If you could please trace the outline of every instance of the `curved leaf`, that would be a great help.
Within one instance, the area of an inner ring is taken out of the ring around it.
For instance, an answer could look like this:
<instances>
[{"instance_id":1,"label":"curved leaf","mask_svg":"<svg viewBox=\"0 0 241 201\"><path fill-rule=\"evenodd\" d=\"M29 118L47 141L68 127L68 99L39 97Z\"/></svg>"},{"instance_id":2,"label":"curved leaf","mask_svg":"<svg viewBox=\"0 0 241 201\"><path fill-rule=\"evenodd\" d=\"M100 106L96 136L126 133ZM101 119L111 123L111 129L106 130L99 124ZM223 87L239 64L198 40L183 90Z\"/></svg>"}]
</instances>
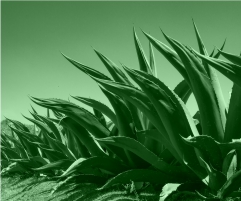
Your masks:
<instances>
[{"instance_id":1,"label":"curved leaf","mask_svg":"<svg viewBox=\"0 0 241 201\"><path fill-rule=\"evenodd\" d=\"M33 168L34 171L43 172L51 170L53 170L57 169L57 170L61 169L65 170L70 166L73 161L72 161L68 159L65 159L61 160L50 163L47 164L38 168Z\"/></svg>"},{"instance_id":2,"label":"curved leaf","mask_svg":"<svg viewBox=\"0 0 241 201\"><path fill-rule=\"evenodd\" d=\"M237 165L238 167L237 160L237 155L235 150L231 150L226 156L223 161L222 170L222 171L227 177L228 180L237 170Z\"/></svg>"},{"instance_id":3,"label":"curved leaf","mask_svg":"<svg viewBox=\"0 0 241 201\"><path fill-rule=\"evenodd\" d=\"M223 128L225 128L226 122L226 108L224 98L222 92L222 91L218 78L216 74L216 70L209 67L207 63L204 61L203 60L203 65L207 73L210 78L211 84L215 93L217 106L218 104L221 120L222 120ZM209 56L203 42L196 26L194 22L193 20L193 22L197 39L200 53L203 55Z\"/></svg>"},{"instance_id":4,"label":"curved leaf","mask_svg":"<svg viewBox=\"0 0 241 201\"><path fill-rule=\"evenodd\" d=\"M116 82L124 83L129 85L133 85L132 84L128 79L124 73L118 68L118 66L105 56L98 51L94 49L95 52L103 63L113 78Z\"/></svg>"},{"instance_id":5,"label":"curved leaf","mask_svg":"<svg viewBox=\"0 0 241 201\"><path fill-rule=\"evenodd\" d=\"M153 47L151 43L152 42L149 42L149 46L150 56L150 69L152 70L152 74L156 77L157 77L157 70L155 60L154 54Z\"/></svg>"},{"instance_id":6,"label":"curved leaf","mask_svg":"<svg viewBox=\"0 0 241 201\"><path fill-rule=\"evenodd\" d=\"M117 96L111 93L103 88L100 88L109 100L115 111L117 122L118 132L120 136L124 136L129 137L136 138L136 136L134 132L134 126L132 117L130 112L128 108L124 102Z\"/></svg>"},{"instance_id":7,"label":"curved leaf","mask_svg":"<svg viewBox=\"0 0 241 201\"><path fill-rule=\"evenodd\" d=\"M241 78L240 80L241 74L241 66L236 64L231 63L221 60L204 56L196 52L195 53L196 55L207 62L207 63L213 67L225 76L236 84L240 87L241 87Z\"/></svg>"},{"instance_id":8,"label":"curved leaf","mask_svg":"<svg viewBox=\"0 0 241 201\"><path fill-rule=\"evenodd\" d=\"M63 54L62 54L68 61L80 70L88 75L101 79L107 80L111 80L110 78L96 70L94 70L94 69L87 66L76 61L71 59L71 58L68 57Z\"/></svg>"},{"instance_id":9,"label":"curved leaf","mask_svg":"<svg viewBox=\"0 0 241 201\"><path fill-rule=\"evenodd\" d=\"M43 99L33 98L32 101L41 106L51 109L56 110L68 116L81 125L94 135L96 137L105 137L109 135L109 133L108 129L103 126L97 119L95 116L88 111L74 104L67 101L56 99Z\"/></svg>"},{"instance_id":10,"label":"curved leaf","mask_svg":"<svg viewBox=\"0 0 241 201\"><path fill-rule=\"evenodd\" d=\"M218 197L221 199L223 199L229 196L233 191L238 190L239 186L240 188L241 182L241 170L238 171L233 175L229 178L219 191L218 193Z\"/></svg>"},{"instance_id":11,"label":"curved leaf","mask_svg":"<svg viewBox=\"0 0 241 201\"><path fill-rule=\"evenodd\" d=\"M189 84L189 78L185 68L176 52L172 49L166 45L156 39L148 34L144 32L143 32L148 39L157 50L173 65L183 77Z\"/></svg>"},{"instance_id":12,"label":"curved leaf","mask_svg":"<svg viewBox=\"0 0 241 201\"><path fill-rule=\"evenodd\" d=\"M95 115L98 120L104 127L108 128L106 122L104 115L99 111L94 108L93 107L93 111Z\"/></svg>"},{"instance_id":13,"label":"curved leaf","mask_svg":"<svg viewBox=\"0 0 241 201\"><path fill-rule=\"evenodd\" d=\"M219 50L220 54L233 63L238 65L241 66L241 56L236 55L232 54Z\"/></svg>"},{"instance_id":14,"label":"curved leaf","mask_svg":"<svg viewBox=\"0 0 241 201\"><path fill-rule=\"evenodd\" d=\"M187 144L196 148L201 151L203 159L206 161L209 161L214 168L221 171L222 163L222 154L218 144L214 139L209 136L201 135L202 136L198 136L190 138L183 138L183 139Z\"/></svg>"},{"instance_id":15,"label":"curved leaf","mask_svg":"<svg viewBox=\"0 0 241 201\"><path fill-rule=\"evenodd\" d=\"M106 137L108 138L96 139L96 140L101 143L106 144L110 144L116 146L121 147L128 150L132 152L147 162L154 167L166 173L174 174L177 172L185 174L185 170L184 170L179 167L179 169L176 168L178 167L172 166L170 165L161 159L143 145L137 141L131 138L125 137Z\"/></svg>"},{"instance_id":16,"label":"curved leaf","mask_svg":"<svg viewBox=\"0 0 241 201\"><path fill-rule=\"evenodd\" d=\"M97 110L98 110L104 114L116 125L117 123L116 116L114 112L108 107L104 104L100 102L93 99L87 98L76 96L71 96L75 99L91 107L96 109Z\"/></svg>"},{"instance_id":17,"label":"curved leaf","mask_svg":"<svg viewBox=\"0 0 241 201\"><path fill-rule=\"evenodd\" d=\"M218 171L215 169L204 160L200 157L201 161L202 161L205 168L208 173L208 177L205 179L206 181L203 180L205 184L206 182L207 184L212 190L217 191L222 187L226 180L226 177L222 172Z\"/></svg>"},{"instance_id":18,"label":"curved leaf","mask_svg":"<svg viewBox=\"0 0 241 201\"><path fill-rule=\"evenodd\" d=\"M159 136L162 138L163 142L168 149L172 152L172 154L178 157L177 153L171 144L165 128L161 120L158 115L156 110L151 102L147 96L143 92L136 88L122 84L104 80L96 79L96 81L106 88L108 90L126 99L130 102L147 116L151 122L159 131L161 135Z\"/></svg>"},{"instance_id":19,"label":"curved leaf","mask_svg":"<svg viewBox=\"0 0 241 201\"><path fill-rule=\"evenodd\" d=\"M105 170L114 174L117 174L126 170L127 170L128 167L126 166L121 162L119 160L108 157L101 157L97 156L99 157L92 157L87 159L81 158L72 163L66 171L60 176L58 177L66 177L72 174L77 174L83 170L89 168L94 168L92 167L99 168Z\"/></svg>"},{"instance_id":20,"label":"curved leaf","mask_svg":"<svg viewBox=\"0 0 241 201\"><path fill-rule=\"evenodd\" d=\"M40 115L37 116L41 119L43 120L41 121L44 121L51 130L53 133L55 137L58 141L62 142L62 138L63 136L61 137L62 134L61 134L56 126L51 120L51 119L45 117Z\"/></svg>"},{"instance_id":21,"label":"curved leaf","mask_svg":"<svg viewBox=\"0 0 241 201\"><path fill-rule=\"evenodd\" d=\"M197 161L196 155L194 154L193 149L187 146L181 139L179 135L186 136L188 135L195 136L199 135L194 123L190 115L186 109L184 103L183 104L179 98L166 86L159 80L153 76L147 74L136 70L132 70L125 68L128 73L137 83L143 90L147 95L152 102L162 121L168 133L170 140L180 156L177 159L182 163L182 158L184 154L187 160L189 160L190 164L196 165L195 164ZM180 123L181 119L184 122Z\"/></svg>"},{"instance_id":22,"label":"curved leaf","mask_svg":"<svg viewBox=\"0 0 241 201\"><path fill-rule=\"evenodd\" d=\"M20 122L16 120L12 120L8 118L5 117L6 119L12 123L14 123L12 124L16 127L15 128L22 130L26 132L30 132L28 128L23 124Z\"/></svg>"},{"instance_id":23,"label":"curved leaf","mask_svg":"<svg viewBox=\"0 0 241 201\"><path fill-rule=\"evenodd\" d=\"M200 113L203 132L206 135L210 136L219 141L223 141L224 135L224 130L222 120L220 115L219 106L217 105L216 98L213 88L207 73L203 66L190 50L185 47L177 41L165 35L164 35L168 41L173 47L179 55L183 62L186 68L188 74L190 78L190 81L192 86L192 90L196 98Z\"/></svg>"},{"instance_id":24,"label":"curved leaf","mask_svg":"<svg viewBox=\"0 0 241 201\"><path fill-rule=\"evenodd\" d=\"M225 142L229 142L233 139L240 139L241 137L241 96L241 87L240 87L235 84L234 83L232 90L232 92L229 107L227 118L227 122L225 130L225 139L224 137Z\"/></svg>"},{"instance_id":25,"label":"curved leaf","mask_svg":"<svg viewBox=\"0 0 241 201\"><path fill-rule=\"evenodd\" d=\"M69 117L63 117L65 118L61 119L60 124L64 127L65 127L73 133L81 142L88 150L92 156L104 156L105 154L103 150L100 147L95 141L89 132L82 126Z\"/></svg>"},{"instance_id":26,"label":"curved leaf","mask_svg":"<svg viewBox=\"0 0 241 201\"><path fill-rule=\"evenodd\" d=\"M141 70L147 73L152 73L150 66L145 56L145 54L140 42L137 35L135 31L135 28L133 28L134 40L137 54L139 63L140 69Z\"/></svg>"},{"instance_id":27,"label":"curved leaf","mask_svg":"<svg viewBox=\"0 0 241 201\"><path fill-rule=\"evenodd\" d=\"M187 80L184 80L182 81L177 85L173 91L181 98L184 103L188 103L187 102L189 98L192 93L192 91L187 82L185 81Z\"/></svg>"}]
</instances>

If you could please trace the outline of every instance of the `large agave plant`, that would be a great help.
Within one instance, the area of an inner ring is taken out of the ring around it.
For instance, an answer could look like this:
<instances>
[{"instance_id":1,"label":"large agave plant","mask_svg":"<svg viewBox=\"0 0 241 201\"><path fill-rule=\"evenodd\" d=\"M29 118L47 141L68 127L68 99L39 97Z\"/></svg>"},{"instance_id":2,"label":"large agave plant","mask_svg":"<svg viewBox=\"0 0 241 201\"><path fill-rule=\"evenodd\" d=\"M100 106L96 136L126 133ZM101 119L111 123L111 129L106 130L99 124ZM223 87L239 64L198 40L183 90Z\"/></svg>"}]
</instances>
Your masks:
<instances>
[{"instance_id":1,"label":"large agave plant","mask_svg":"<svg viewBox=\"0 0 241 201\"><path fill-rule=\"evenodd\" d=\"M24 169L52 174L54 169L60 169L64 171L57 177L64 178L74 175L82 178L82 182L99 181L105 183L101 188L105 188L119 183L138 182L148 182L164 184L169 183L181 183L199 181L206 185L211 191L214 198L223 199L233 194L241 184L241 81L241 57L223 51L224 44L217 53L208 54L195 24L194 26L199 48L199 53L162 33L171 46L170 47L144 32L145 35L150 42L150 56L148 60L134 29L134 38L140 70L134 70L122 64L123 69L139 87L134 86L124 72L113 62L95 49L97 55L110 73L111 78L89 67L63 55L73 65L96 81L112 106L113 110L102 103L92 99L77 96L73 96L74 99L93 108L93 113L71 102L57 99L49 99L31 98L34 103L53 111L55 118L45 117L40 115L33 109L32 115L33 119L25 117L42 130L36 135L32 134L19 122L11 120L15 127L11 127L17 138L6 136L2 138L2 158L8 161L18 162ZM173 66L181 74L184 79L172 90L158 79L153 50L154 46ZM233 86L229 106L225 104L217 75L216 69L233 82ZM192 92L197 102L199 111L192 117L185 105ZM219 59L220 54L229 61ZM111 121L106 121L106 116ZM61 131L57 125L61 125Z\"/></svg>"}]
</instances>

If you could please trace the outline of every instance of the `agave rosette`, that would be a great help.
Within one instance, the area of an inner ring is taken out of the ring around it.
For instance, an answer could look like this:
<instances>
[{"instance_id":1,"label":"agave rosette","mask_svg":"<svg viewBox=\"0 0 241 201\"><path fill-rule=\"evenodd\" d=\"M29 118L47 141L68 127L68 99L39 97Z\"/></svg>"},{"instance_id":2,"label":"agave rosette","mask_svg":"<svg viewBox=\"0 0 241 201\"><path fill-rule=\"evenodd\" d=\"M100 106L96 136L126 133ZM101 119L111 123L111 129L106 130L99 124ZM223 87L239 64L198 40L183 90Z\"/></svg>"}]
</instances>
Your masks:
<instances>
[{"instance_id":1,"label":"agave rosette","mask_svg":"<svg viewBox=\"0 0 241 201\"><path fill-rule=\"evenodd\" d=\"M220 200L231 195L241 183L241 159L241 57L223 51L225 42L217 53L208 54L197 28L194 22L194 27L200 52L195 51L163 33L171 47L144 32L149 42L150 51L149 62L146 56L134 28L134 39L140 70L131 69L122 64L124 71L106 56L98 51L94 50L109 72L112 78L108 77L100 72L63 55L73 65L96 81L112 106L113 110L101 102L88 98L76 96L71 97L93 108L93 113L77 105L64 100L31 98L33 102L48 109L47 117L39 115L34 109L31 113L34 119L25 117L41 129L39 133L31 134L27 128L19 122L10 120L14 125L13 131L18 137L18 139L6 137L1 138L2 148L2 158L7 161L14 159L23 167L40 172L46 172L57 169L63 169L63 173L57 177L62 178L80 174L84 178L88 178L92 181L94 177L100 177L105 180L109 179L102 189L118 183L125 183L130 180L136 182L149 182L166 184L171 182L182 183L189 181L199 181L207 185ZM184 79L172 90L158 79L153 47L157 49L173 66L180 73ZM220 72L234 83L230 100L229 107L226 106L216 71ZM186 104L192 92L198 104L198 112L192 117L188 111ZM35 161L34 166L24 165L27 161ZM125 73L137 84L138 88L134 86ZM50 118L49 109L53 112L55 118ZM229 61L219 59L220 55ZM58 129L61 124L62 130ZM104 117L108 117L109 121Z\"/></svg>"}]
</instances>

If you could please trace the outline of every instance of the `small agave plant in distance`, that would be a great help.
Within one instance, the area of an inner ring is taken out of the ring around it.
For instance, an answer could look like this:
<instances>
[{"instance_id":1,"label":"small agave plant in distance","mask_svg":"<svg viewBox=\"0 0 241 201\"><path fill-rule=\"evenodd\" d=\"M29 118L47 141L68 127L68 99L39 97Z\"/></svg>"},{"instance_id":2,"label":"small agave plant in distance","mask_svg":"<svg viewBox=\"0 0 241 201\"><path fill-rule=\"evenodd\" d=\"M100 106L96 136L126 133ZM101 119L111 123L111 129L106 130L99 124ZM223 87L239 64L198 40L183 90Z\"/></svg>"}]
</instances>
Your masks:
<instances>
[{"instance_id":1,"label":"small agave plant in distance","mask_svg":"<svg viewBox=\"0 0 241 201\"><path fill-rule=\"evenodd\" d=\"M163 186L170 183L175 183L183 186L194 182L202 184L209 190L209 194L202 194L198 188L193 188L202 199L224 200L228 197L240 197L241 177L241 56L228 53L223 51L225 42L217 53L208 54L195 24L193 23L199 48L199 52L175 40L163 33L170 47L144 32L150 43L150 56L147 58L134 29L134 38L140 70L134 70L122 64L123 72L114 62L95 49L97 55L110 73L111 78L96 70L63 55L67 60L84 73L96 81L102 91L112 105L113 110L102 103L93 99L77 96L71 96L76 100L93 108L93 114L79 106L68 101L57 99L43 99L31 97L33 102L52 111L56 118L50 118L49 113L47 117L39 115L33 108L32 118L25 117L40 129L39 133L31 134L27 128L19 122L11 120L14 126L10 127L16 136L2 136L2 159L13 162L7 170L13 170L17 167L35 172L44 173L61 179L63 178L76 177L82 182L97 182L103 185L99 190L107 188L117 184L126 184L131 181L135 184L147 182L159 184ZM183 80L172 90L158 79L153 49L157 49L172 65L182 75ZM226 105L217 75L217 70L233 82L233 86L229 105ZM185 106L192 92L196 100L198 107L198 112L192 117ZM125 73L139 86L134 86ZM218 59L221 55L225 60ZM110 121L105 121L107 116Z\"/></svg>"}]
</instances>

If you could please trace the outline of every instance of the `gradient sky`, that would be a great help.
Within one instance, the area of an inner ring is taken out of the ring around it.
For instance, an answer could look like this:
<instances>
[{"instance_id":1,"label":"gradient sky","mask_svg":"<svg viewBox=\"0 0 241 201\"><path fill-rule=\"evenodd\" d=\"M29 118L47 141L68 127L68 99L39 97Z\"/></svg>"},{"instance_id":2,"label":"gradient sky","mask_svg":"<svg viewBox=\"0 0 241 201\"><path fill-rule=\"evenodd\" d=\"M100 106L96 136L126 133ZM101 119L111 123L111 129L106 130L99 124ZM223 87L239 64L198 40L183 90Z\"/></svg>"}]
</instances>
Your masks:
<instances>
[{"instance_id":1,"label":"gradient sky","mask_svg":"<svg viewBox=\"0 0 241 201\"><path fill-rule=\"evenodd\" d=\"M160 31L160 26L168 35L197 50L197 45L192 22L194 18L209 54L215 46L220 47L226 37L227 39L225 51L236 54L240 54L241 46L241 28L240 24L241 16L241 2L2 2L2 14L1 31L2 36L1 85L1 95L2 105L1 118L7 117L18 120L24 123L29 123L21 114L28 116L31 103L40 114L46 114L46 110L33 104L29 99L28 95L41 98L60 98L66 100L72 95L94 98L109 105L107 100L93 80L70 64L59 52L62 52L71 58L109 75L104 66L93 51L92 47L97 49L117 64L121 62L131 68L138 69L138 62L133 39L133 27L134 25L147 55L148 53L148 41L142 33L140 28L167 44ZM183 79L178 73L166 60L162 55L154 50L159 78L172 89ZM218 74L224 94L225 99L227 102L232 83L223 76ZM197 108L194 98L192 96L187 105L192 115L196 112ZM71 97L70 102L77 103Z\"/></svg>"}]
</instances>

